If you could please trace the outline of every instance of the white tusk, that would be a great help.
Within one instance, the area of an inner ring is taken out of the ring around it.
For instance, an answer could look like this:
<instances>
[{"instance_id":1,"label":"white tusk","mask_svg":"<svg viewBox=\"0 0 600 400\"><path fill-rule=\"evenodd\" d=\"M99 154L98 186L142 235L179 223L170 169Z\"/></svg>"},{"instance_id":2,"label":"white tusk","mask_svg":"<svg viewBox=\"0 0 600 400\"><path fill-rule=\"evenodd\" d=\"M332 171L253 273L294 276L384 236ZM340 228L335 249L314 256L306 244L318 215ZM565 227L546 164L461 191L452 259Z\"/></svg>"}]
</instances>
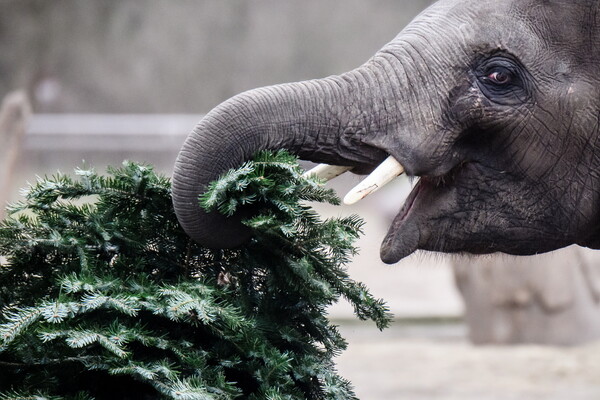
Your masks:
<instances>
[{"instance_id":1,"label":"white tusk","mask_svg":"<svg viewBox=\"0 0 600 400\"><path fill-rule=\"evenodd\" d=\"M305 173L304 172L303 176L307 177L311 175L315 175L320 178L328 181L352 169L352 167L343 166L339 166L324 164L320 164Z\"/></svg>"},{"instance_id":2,"label":"white tusk","mask_svg":"<svg viewBox=\"0 0 600 400\"><path fill-rule=\"evenodd\" d=\"M353 204L379 189L404 172L404 169L393 156L390 156L385 160L368 176L350 191L344 198L343 202L348 205Z\"/></svg>"}]
</instances>

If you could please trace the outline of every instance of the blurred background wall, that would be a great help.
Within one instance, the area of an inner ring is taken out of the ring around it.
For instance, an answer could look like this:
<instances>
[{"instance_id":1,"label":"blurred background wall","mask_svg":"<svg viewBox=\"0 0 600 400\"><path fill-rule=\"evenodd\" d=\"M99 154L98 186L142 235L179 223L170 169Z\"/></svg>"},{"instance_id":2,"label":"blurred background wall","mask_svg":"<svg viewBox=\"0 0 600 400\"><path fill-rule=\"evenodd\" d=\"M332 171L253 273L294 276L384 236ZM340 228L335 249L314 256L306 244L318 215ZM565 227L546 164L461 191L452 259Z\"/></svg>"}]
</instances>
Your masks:
<instances>
[{"instance_id":1,"label":"blurred background wall","mask_svg":"<svg viewBox=\"0 0 600 400\"><path fill-rule=\"evenodd\" d=\"M32 96L35 112L118 113L203 113L235 94L257 86L322 77L343 72L360 65L391 39L421 10L433 1L426 0L226 0L0 0L0 94L15 88L27 88Z\"/></svg>"}]
</instances>

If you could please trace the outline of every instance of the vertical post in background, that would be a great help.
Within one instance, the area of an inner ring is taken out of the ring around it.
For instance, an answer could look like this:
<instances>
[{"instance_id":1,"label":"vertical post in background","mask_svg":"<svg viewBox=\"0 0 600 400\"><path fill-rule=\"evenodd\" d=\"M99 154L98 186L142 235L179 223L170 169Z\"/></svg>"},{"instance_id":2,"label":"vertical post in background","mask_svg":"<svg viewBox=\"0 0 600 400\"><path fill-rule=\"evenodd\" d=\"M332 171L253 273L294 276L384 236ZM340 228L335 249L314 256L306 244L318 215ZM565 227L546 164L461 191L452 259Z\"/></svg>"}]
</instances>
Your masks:
<instances>
[{"instance_id":1,"label":"vertical post in background","mask_svg":"<svg viewBox=\"0 0 600 400\"><path fill-rule=\"evenodd\" d=\"M12 180L14 176L16 163L19 157L22 141L32 114L31 106L25 91L18 90L10 93L4 97L0 106L0 218L4 218L6 204L10 198L10 193L12 186Z\"/></svg>"}]
</instances>

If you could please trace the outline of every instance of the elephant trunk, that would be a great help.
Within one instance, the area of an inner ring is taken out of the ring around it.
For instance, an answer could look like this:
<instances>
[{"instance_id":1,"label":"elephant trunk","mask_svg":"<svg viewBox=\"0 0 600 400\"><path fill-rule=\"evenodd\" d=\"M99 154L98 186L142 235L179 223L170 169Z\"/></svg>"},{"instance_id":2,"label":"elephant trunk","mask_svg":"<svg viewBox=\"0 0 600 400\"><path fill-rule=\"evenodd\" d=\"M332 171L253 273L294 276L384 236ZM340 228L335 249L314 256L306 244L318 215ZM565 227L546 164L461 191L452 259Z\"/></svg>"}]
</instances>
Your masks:
<instances>
[{"instance_id":1,"label":"elephant trunk","mask_svg":"<svg viewBox=\"0 0 600 400\"><path fill-rule=\"evenodd\" d=\"M316 80L279 85L252 90L236 96L216 107L203 118L186 140L179 154L174 168L172 189L175 212L184 230L196 241L205 246L215 248L227 248L238 246L249 238L249 231L240 222L240 216L228 218L214 212L207 213L199 207L199 196L206 190L209 183L228 170L239 166L259 150L286 149L306 160L371 169L385 158L386 152L375 146L366 144L369 133L375 130L381 131L391 118L386 112L394 105L387 104L378 80L375 65L367 63L362 67L342 75Z\"/></svg>"}]
</instances>

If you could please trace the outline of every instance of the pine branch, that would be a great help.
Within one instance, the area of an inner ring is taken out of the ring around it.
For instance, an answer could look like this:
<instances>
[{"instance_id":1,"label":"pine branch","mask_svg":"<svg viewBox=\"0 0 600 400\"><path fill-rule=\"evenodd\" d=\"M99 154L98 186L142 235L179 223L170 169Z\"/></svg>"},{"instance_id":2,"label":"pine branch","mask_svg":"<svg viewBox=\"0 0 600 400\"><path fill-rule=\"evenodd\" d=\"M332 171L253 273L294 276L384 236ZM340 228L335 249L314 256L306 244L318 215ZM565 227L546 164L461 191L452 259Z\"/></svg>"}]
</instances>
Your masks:
<instances>
[{"instance_id":1,"label":"pine branch","mask_svg":"<svg viewBox=\"0 0 600 400\"><path fill-rule=\"evenodd\" d=\"M322 220L305 202L324 201L338 205L339 199L315 177L305 178L294 157L284 152L262 153L239 169L226 172L200 199L205 208L231 215L250 205L259 213L244 222L254 231L254 237L246 246L233 250L209 250L196 245L181 229L173 212L168 179L155 174L151 167L128 162L100 177L93 169L77 169L75 178L59 175L41 179L25 191L25 200L10 207L12 213L0 226L0 250L8 260L0 268L0 368L0 392L7 396L36 393L51 399L82 400L110 386L111 398L226 399L242 398L255 399L356 399L349 383L337 375L332 359L346 347L346 342L326 317L326 307L344 296L354 305L358 318L374 320L381 329L391 319L383 302L374 298L363 285L350 279L343 266L357 251L353 245L363 225L358 217ZM93 387L74 377L93 377Z\"/></svg>"},{"instance_id":2,"label":"pine branch","mask_svg":"<svg viewBox=\"0 0 600 400\"><path fill-rule=\"evenodd\" d=\"M3 312L4 319L8 321L0 326L0 342L1 346L0 349L2 349L9 344L20 334L39 319L46 308L47 304L39 308L33 307L18 309L14 311L7 311Z\"/></svg>"}]
</instances>

